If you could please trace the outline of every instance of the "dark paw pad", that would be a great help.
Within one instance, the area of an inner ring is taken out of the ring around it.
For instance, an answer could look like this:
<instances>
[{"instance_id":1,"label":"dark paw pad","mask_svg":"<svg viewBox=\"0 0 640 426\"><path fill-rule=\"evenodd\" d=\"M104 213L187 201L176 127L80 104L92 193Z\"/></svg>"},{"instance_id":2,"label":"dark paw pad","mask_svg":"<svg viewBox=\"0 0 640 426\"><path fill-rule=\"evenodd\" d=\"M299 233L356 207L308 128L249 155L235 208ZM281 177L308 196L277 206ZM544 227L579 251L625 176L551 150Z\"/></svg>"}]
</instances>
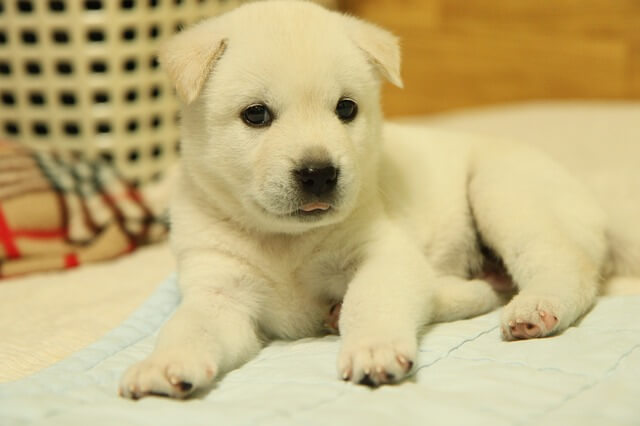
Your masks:
<instances>
[{"instance_id":1,"label":"dark paw pad","mask_svg":"<svg viewBox=\"0 0 640 426\"><path fill-rule=\"evenodd\" d=\"M378 385L373 381L369 375L370 374L365 374L363 378L360 380L359 384L367 386L372 388L376 388Z\"/></svg>"},{"instance_id":2,"label":"dark paw pad","mask_svg":"<svg viewBox=\"0 0 640 426\"><path fill-rule=\"evenodd\" d=\"M193 386L191 383L187 382L179 382L177 386L182 392L186 392L190 391L193 387Z\"/></svg>"}]
</instances>

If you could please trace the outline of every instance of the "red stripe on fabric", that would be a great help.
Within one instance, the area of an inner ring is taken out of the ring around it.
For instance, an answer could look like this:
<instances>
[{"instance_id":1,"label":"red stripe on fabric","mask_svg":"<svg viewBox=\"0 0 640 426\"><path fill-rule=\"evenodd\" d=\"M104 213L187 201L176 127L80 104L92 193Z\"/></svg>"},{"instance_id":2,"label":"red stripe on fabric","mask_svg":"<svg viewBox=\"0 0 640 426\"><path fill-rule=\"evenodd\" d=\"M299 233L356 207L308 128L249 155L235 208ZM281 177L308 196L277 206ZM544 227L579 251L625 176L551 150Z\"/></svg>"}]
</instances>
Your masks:
<instances>
[{"instance_id":1,"label":"red stripe on fabric","mask_svg":"<svg viewBox=\"0 0 640 426\"><path fill-rule=\"evenodd\" d=\"M11 234L15 237L23 237L39 239L58 238L66 237L66 229L59 228L61 229L45 230L16 230Z\"/></svg>"},{"instance_id":2,"label":"red stripe on fabric","mask_svg":"<svg viewBox=\"0 0 640 426\"><path fill-rule=\"evenodd\" d=\"M143 201L140 195L139 191L133 188L128 188L127 193L128 197L137 202L140 204L143 204Z\"/></svg>"},{"instance_id":3,"label":"red stripe on fabric","mask_svg":"<svg viewBox=\"0 0 640 426\"><path fill-rule=\"evenodd\" d=\"M18 248L14 241L12 232L8 225L7 221L1 206L0 207L0 242L4 247L8 258L16 258L20 257L20 253Z\"/></svg>"},{"instance_id":4,"label":"red stripe on fabric","mask_svg":"<svg viewBox=\"0 0 640 426\"><path fill-rule=\"evenodd\" d=\"M77 255L74 253L68 253L70 254L66 254L64 260L65 264L65 268L67 269L71 268L76 267L79 265L79 261Z\"/></svg>"}]
</instances>

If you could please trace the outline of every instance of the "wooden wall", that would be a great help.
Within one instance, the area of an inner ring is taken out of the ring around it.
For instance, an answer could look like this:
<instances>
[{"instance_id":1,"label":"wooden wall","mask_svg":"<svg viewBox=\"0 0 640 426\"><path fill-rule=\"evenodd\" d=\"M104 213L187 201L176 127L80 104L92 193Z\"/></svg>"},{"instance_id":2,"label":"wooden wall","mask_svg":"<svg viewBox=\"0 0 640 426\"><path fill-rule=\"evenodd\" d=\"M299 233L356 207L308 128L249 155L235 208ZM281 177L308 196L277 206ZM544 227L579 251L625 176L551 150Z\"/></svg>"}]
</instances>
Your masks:
<instances>
[{"instance_id":1,"label":"wooden wall","mask_svg":"<svg viewBox=\"0 0 640 426\"><path fill-rule=\"evenodd\" d=\"M342 9L391 30L402 39L404 91L387 85L384 96L386 113L390 115L430 113L473 106L531 99L640 99L640 0L341 0Z\"/></svg>"}]
</instances>

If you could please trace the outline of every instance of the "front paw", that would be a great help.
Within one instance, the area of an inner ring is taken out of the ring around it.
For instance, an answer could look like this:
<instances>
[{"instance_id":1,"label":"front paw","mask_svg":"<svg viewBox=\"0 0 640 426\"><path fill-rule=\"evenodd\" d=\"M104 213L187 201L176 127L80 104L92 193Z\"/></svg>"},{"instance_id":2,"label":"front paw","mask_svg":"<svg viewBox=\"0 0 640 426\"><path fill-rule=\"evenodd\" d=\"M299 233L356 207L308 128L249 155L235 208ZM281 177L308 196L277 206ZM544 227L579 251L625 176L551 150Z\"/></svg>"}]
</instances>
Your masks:
<instances>
[{"instance_id":1,"label":"front paw","mask_svg":"<svg viewBox=\"0 0 640 426\"><path fill-rule=\"evenodd\" d=\"M406 377L413 367L417 351L417 345L416 338L387 338L375 337L373 338L353 338L345 340L338 358L338 372L341 379L355 383L375 387L384 384L389 384L401 381Z\"/></svg>"},{"instance_id":2,"label":"front paw","mask_svg":"<svg viewBox=\"0 0 640 426\"><path fill-rule=\"evenodd\" d=\"M150 395L178 398L185 398L196 390L211 385L217 375L217 367L215 363L205 357L189 353L154 353L148 358L130 367L124 374L120 382L119 391L120 395L126 398L137 399Z\"/></svg>"}]
</instances>

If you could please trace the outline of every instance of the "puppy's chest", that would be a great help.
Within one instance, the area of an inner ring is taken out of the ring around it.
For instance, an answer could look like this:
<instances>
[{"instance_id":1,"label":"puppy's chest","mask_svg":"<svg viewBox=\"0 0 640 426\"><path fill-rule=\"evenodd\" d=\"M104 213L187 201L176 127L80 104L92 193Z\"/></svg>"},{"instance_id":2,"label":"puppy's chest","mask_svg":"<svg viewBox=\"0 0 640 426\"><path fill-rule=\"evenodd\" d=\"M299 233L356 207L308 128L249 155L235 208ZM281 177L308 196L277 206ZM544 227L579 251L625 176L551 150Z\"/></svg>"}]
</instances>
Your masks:
<instances>
[{"instance_id":1,"label":"puppy's chest","mask_svg":"<svg viewBox=\"0 0 640 426\"><path fill-rule=\"evenodd\" d=\"M360 260L356 251L340 250L336 249L334 250L326 250L315 254L313 259L303 263L294 272L294 279L303 286L312 294L323 299L331 301L338 301L343 299L348 284L352 279L357 269Z\"/></svg>"},{"instance_id":2,"label":"puppy's chest","mask_svg":"<svg viewBox=\"0 0 640 426\"><path fill-rule=\"evenodd\" d=\"M330 314L332 307L343 299L348 285L355 273L359 262L358 249L353 247L328 247L320 245L311 248L305 247L291 247L281 252L279 256L271 256L270 299L266 304L262 319L262 328L270 335L277 337L296 338L322 334L326 334L330 330L325 326L330 320Z\"/></svg>"},{"instance_id":3,"label":"puppy's chest","mask_svg":"<svg viewBox=\"0 0 640 426\"><path fill-rule=\"evenodd\" d=\"M362 260L362 244L358 235L352 235L346 239L344 235L320 234L270 246L264 253L266 263L272 266L274 284L278 286L293 287L316 298L341 300L346 290L347 285L352 278L359 264Z\"/></svg>"}]
</instances>

